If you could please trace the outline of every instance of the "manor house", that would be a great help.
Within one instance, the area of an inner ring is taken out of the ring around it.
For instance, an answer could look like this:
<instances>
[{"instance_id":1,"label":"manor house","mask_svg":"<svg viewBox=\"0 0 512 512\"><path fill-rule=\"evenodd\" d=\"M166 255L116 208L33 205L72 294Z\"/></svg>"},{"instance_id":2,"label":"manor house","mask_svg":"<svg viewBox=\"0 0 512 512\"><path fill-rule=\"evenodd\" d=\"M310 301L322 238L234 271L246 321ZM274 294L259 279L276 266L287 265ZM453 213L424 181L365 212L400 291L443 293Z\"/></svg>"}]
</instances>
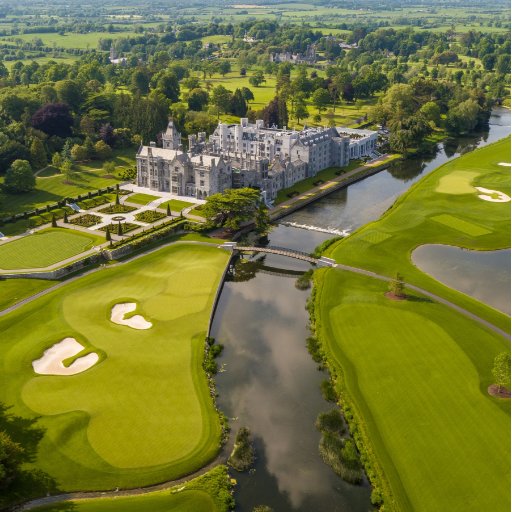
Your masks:
<instances>
[{"instance_id":1,"label":"manor house","mask_svg":"<svg viewBox=\"0 0 512 512\"><path fill-rule=\"evenodd\" d=\"M274 127L265 127L262 119L250 124L247 118L242 118L239 124L220 123L208 140L205 133L189 136L189 147L186 152L181 145L181 136L171 120L162 138L162 148L153 142L148 146L141 146L137 154L137 185L151 190L168 192L182 196L191 196L202 199L229 188L254 187L259 188L268 202L273 201L279 190L286 188L329 167L344 167L352 159L376 155L377 132L344 128L306 128L300 131Z\"/></svg>"}]
</instances>

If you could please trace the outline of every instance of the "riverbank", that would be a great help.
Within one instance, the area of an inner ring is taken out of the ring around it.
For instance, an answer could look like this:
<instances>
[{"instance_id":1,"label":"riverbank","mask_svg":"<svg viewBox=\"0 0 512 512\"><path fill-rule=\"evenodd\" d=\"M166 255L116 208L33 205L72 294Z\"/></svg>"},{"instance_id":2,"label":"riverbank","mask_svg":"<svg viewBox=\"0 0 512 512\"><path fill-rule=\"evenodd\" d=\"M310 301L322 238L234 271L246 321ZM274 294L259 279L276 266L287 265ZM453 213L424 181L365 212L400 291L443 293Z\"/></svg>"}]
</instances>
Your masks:
<instances>
[{"instance_id":1,"label":"riverbank","mask_svg":"<svg viewBox=\"0 0 512 512\"><path fill-rule=\"evenodd\" d=\"M323 269L315 273L315 307L313 320L340 397L351 421L356 422L363 453L367 453L387 510L450 511L509 510L509 440L510 403L488 396L486 389L492 382L491 372L494 356L509 347L507 339L436 302L406 289L407 300L393 301L386 298L387 285L368 276L351 274L338 270ZM510 186L510 175L497 164L508 160L511 142L507 139L452 161L418 182L378 221L368 225L333 246L327 253L341 263L360 267L392 277L397 271L405 275L405 280L451 300L508 331L509 320L507 316L442 285L413 266L409 258L412 249L424 243L443 243L481 249L500 248L509 244L510 215L509 205L484 201L469 186L485 185L494 190L503 190Z\"/></svg>"},{"instance_id":2,"label":"riverbank","mask_svg":"<svg viewBox=\"0 0 512 512\"><path fill-rule=\"evenodd\" d=\"M384 169L391 163L401 158L400 155L393 154L391 155L385 155L367 164L358 167L342 174L328 181L312 187L294 197L280 203L269 211L270 220L275 221L300 209L307 205L340 189L374 174Z\"/></svg>"}]
</instances>

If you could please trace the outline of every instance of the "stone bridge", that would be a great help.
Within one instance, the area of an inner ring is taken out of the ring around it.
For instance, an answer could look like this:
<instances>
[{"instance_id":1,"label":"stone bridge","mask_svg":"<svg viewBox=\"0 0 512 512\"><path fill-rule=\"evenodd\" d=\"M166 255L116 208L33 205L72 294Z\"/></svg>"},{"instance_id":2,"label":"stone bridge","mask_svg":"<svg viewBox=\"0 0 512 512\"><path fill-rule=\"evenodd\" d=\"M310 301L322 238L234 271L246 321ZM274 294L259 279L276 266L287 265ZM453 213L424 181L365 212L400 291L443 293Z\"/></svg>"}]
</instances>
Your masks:
<instances>
[{"instance_id":1,"label":"stone bridge","mask_svg":"<svg viewBox=\"0 0 512 512\"><path fill-rule=\"evenodd\" d=\"M335 267L336 265L335 261L325 257L316 258L305 252L273 246L260 247L256 246L240 246L236 243L227 242L219 247L233 251L243 252L268 253L293 258L308 262L312 264Z\"/></svg>"}]
</instances>

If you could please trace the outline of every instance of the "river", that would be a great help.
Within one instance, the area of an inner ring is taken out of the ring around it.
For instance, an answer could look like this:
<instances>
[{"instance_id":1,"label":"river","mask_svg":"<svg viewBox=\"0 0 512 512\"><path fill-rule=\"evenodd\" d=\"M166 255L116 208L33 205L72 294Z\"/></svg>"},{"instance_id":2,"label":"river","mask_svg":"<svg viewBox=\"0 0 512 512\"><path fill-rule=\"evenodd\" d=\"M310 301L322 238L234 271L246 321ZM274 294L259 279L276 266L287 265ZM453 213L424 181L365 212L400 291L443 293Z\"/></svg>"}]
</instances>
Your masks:
<instances>
[{"instance_id":1,"label":"river","mask_svg":"<svg viewBox=\"0 0 512 512\"><path fill-rule=\"evenodd\" d=\"M308 316L305 305L309 292L295 289L295 278L272 273L272 267L302 271L310 267L306 263L275 255L267 255L258 263L237 264L236 279L225 282L213 323L212 335L226 347L218 363L224 368L216 377L219 407L231 420L231 444L238 428L246 425L254 436L257 459L252 472L234 475L238 482L235 497L240 511L251 512L256 505L269 505L274 511L315 512L365 512L371 509L369 486L350 486L337 477L322 461L318 452L319 434L313 425L318 414L333 407L321 395L320 384L328 375L319 370L306 349ZM289 216L283 220L324 228L353 229L378 218L406 190L419 179L442 164L466 151L491 143L510 134L510 112L505 109L494 110L488 131L472 138L459 138L439 144L437 154L433 157L395 163L388 169L334 193ZM332 235L278 224L269 236L272 245L308 251Z\"/></svg>"}]
</instances>

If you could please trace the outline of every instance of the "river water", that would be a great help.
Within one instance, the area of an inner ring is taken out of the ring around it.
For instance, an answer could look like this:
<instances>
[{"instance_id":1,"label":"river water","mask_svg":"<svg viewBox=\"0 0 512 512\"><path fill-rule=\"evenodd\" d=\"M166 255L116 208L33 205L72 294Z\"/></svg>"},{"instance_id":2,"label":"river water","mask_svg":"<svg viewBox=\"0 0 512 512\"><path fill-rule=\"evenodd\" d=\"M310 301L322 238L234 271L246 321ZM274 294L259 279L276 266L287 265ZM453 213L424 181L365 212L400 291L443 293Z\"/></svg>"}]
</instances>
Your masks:
<instances>
[{"instance_id":1,"label":"river water","mask_svg":"<svg viewBox=\"0 0 512 512\"><path fill-rule=\"evenodd\" d=\"M321 396L320 383L328 376L319 370L306 349L308 316L305 306L309 292L296 290L294 276L286 276L272 268L303 271L309 268L307 263L275 255L254 258L258 263L239 263L234 271L235 277L224 284L212 327L212 335L226 347L218 362L223 368L216 378L219 408L231 419L232 434L230 444L240 426L247 426L253 434L257 458L253 472L234 475L238 482L235 497L240 511L251 512L256 505L269 505L274 511L313 512L365 512L371 509L369 486L353 486L342 481L322 461L318 452L319 434L313 425L318 414L333 407ZM492 114L489 131L476 137L456 139L439 145L436 156L393 164L390 168L333 194L287 217L286 221L326 228L353 229L378 218L406 190L420 178L440 165L464 152L500 139L510 134L510 112L501 108ZM278 224L269 235L270 244L308 252L332 235Z\"/></svg>"}]
</instances>

